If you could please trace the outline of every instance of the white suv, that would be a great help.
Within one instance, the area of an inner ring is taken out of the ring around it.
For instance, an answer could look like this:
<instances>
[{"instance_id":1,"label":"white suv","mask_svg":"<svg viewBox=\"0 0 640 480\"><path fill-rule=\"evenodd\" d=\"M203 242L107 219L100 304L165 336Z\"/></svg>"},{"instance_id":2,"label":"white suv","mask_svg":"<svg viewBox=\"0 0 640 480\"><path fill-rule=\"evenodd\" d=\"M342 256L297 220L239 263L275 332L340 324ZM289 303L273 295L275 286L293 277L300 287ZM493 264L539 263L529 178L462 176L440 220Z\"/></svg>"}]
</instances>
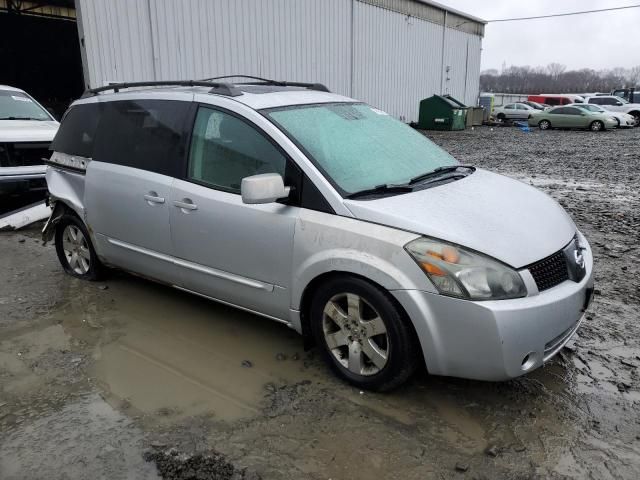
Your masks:
<instances>
[{"instance_id":1,"label":"white suv","mask_svg":"<svg viewBox=\"0 0 640 480\"><path fill-rule=\"evenodd\" d=\"M587 241L561 206L548 196L524 183L458 162L423 135L376 108L330 92L318 85L265 81L258 85L176 81L174 87L133 90L126 84L96 89L71 106L53 143L47 181L54 211L43 233L45 240L55 237L57 255L66 272L79 278L96 279L103 265L112 265L285 324L319 346L329 364L344 378L362 388L385 390L401 384L421 364L434 374L500 381L528 373L554 356L577 331L593 290L593 258Z\"/></svg>"},{"instance_id":2,"label":"white suv","mask_svg":"<svg viewBox=\"0 0 640 480\"><path fill-rule=\"evenodd\" d=\"M25 92L17 88L0 85L0 193L13 193L25 190L46 189L45 178L46 166L43 162L43 158L48 158L50 154L49 149L50 144L58 129L59 123L38 102Z\"/></svg>"}]
</instances>

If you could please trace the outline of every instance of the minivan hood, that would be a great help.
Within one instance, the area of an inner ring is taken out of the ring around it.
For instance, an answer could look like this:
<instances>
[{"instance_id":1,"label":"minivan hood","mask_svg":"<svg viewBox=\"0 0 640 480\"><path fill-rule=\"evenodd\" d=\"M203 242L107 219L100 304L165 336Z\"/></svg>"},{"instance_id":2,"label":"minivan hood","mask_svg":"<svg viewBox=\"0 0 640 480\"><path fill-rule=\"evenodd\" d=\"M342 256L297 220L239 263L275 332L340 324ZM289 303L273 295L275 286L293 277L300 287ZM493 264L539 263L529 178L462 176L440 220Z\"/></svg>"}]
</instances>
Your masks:
<instances>
[{"instance_id":1,"label":"minivan hood","mask_svg":"<svg viewBox=\"0 0 640 480\"><path fill-rule=\"evenodd\" d=\"M547 257L567 245L576 233L576 227L571 218L555 200L533 187L510 178L481 169L477 170L463 179L410 193L372 200L345 200L345 204L356 218L452 242L486 254L516 268L520 268Z\"/></svg>"},{"instance_id":2,"label":"minivan hood","mask_svg":"<svg viewBox=\"0 0 640 480\"><path fill-rule=\"evenodd\" d=\"M52 141L59 127L59 123L55 121L21 120L0 120L0 142L48 142Z\"/></svg>"}]
</instances>

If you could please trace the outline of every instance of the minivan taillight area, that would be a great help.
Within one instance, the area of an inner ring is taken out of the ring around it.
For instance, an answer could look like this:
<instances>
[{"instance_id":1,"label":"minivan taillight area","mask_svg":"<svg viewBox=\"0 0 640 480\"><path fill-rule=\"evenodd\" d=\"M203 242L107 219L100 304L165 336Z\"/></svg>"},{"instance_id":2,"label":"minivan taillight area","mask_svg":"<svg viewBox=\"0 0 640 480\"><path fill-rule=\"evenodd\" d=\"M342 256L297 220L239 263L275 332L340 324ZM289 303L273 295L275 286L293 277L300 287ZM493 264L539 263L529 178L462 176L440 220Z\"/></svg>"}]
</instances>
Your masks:
<instances>
[{"instance_id":1,"label":"minivan taillight area","mask_svg":"<svg viewBox=\"0 0 640 480\"><path fill-rule=\"evenodd\" d=\"M50 153L49 148L50 142L11 142L9 143L0 143L0 167L15 167L43 165L43 158L50 158Z\"/></svg>"}]
</instances>

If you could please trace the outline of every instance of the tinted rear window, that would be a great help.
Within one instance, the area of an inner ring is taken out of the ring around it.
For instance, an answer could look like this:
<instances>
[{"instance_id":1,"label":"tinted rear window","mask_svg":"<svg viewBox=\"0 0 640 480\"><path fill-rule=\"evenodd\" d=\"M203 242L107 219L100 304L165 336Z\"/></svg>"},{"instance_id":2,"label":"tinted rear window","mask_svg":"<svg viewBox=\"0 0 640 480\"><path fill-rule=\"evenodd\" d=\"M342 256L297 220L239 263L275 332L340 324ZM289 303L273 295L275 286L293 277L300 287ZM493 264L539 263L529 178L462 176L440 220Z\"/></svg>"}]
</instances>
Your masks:
<instances>
[{"instance_id":1,"label":"tinted rear window","mask_svg":"<svg viewBox=\"0 0 640 480\"><path fill-rule=\"evenodd\" d=\"M101 106L97 103L72 106L66 113L63 119L60 127L51 145L51 150L68 154L91 158L93 153L94 140L99 119Z\"/></svg>"},{"instance_id":2,"label":"tinted rear window","mask_svg":"<svg viewBox=\"0 0 640 480\"><path fill-rule=\"evenodd\" d=\"M182 163L185 148L183 134L184 125L190 104L182 101L160 100L128 100L126 101L105 102L94 152L94 160L142 169L171 176L178 176Z\"/></svg>"}]
</instances>

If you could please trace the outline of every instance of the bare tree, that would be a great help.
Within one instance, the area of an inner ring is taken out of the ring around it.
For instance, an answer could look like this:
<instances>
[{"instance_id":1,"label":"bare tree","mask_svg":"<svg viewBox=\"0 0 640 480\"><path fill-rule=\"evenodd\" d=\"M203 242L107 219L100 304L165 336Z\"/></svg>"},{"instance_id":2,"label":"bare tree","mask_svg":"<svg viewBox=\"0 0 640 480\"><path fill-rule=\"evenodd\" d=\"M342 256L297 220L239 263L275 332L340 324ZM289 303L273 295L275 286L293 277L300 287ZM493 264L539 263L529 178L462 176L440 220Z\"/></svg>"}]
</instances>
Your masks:
<instances>
[{"instance_id":1,"label":"bare tree","mask_svg":"<svg viewBox=\"0 0 640 480\"><path fill-rule=\"evenodd\" d=\"M636 86L640 87L640 65L638 65L630 69L627 75L627 79L630 87L636 87Z\"/></svg>"},{"instance_id":2,"label":"bare tree","mask_svg":"<svg viewBox=\"0 0 640 480\"><path fill-rule=\"evenodd\" d=\"M544 67L516 66L504 67L500 72L495 69L486 70L481 73L480 79L481 89L488 92L515 93L519 94L552 93L584 93L607 92L625 86L640 86L640 65L631 69L617 68L609 70L596 71L591 69L585 69L566 71L566 66L554 63Z\"/></svg>"},{"instance_id":3,"label":"bare tree","mask_svg":"<svg viewBox=\"0 0 640 480\"><path fill-rule=\"evenodd\" d=\"M561 74L565 72L567 66L557 63L554 62L547 65L547 70L553 79L558 78Z\"/></svg>"}]
</instances>

